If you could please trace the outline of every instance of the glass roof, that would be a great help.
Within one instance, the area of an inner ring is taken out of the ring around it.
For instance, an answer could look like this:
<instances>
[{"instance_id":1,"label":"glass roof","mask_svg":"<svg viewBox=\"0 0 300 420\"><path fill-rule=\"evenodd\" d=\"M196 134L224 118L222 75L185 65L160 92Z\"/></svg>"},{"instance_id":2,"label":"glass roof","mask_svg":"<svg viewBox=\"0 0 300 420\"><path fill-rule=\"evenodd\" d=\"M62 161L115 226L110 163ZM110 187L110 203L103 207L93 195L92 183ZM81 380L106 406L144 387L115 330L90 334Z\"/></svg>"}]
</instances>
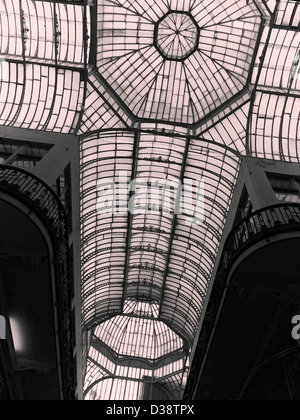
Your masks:
<instances>
[{"instance_id":1,"label":"glass roof","mask_svg":"<svg viewBox=\"0 0 300 420\"><path fill-rule=\"evenodd\" d=\"M217 1L213 0L203 1L187 0L183 1L167 0L156 2L149 0L140 1L114 0L106 0L98 3L98 35L96 63L99 72L112 87L118 96L130 110L132 114L138 118L188 124L195 123L240 92L246 86L261 23L261 16L257 8L251 3L247 5L245 1L240 1L239 8L230 0Z\"/></svg>"},{"instance_id":2,"label":"glass roof","mask_svg":"<svg viewBox=\"0 0 300 420\"><path fill-rule=\"evenodd\" d=\"M155 42L155 46L161 53L164 58L171 60L183 60L196 51L199 45L200 28L195 20L187 13L172 12L171 9L156 25Z\"/></svg>"},{"instance_id":3,"label":"glass roof","mask_svg":"<svg viewBox=\"0 0 300 420\"><path fill-rule=\"evenodd\" d=\"M190 366L189 354L194 345L197 330L243 156L250 156L300 163L300 6L297 0L274 0L76 0L0 0L0 125L8 131L18 128L74 135L80 139L81 173L82 312L83 319L85 382L85 399L145 399L159 390L168 398L181 397Z\"/></svg>"},{"instance_id":4,"label":"glass roof","mask_svg":"<svg viewBox=\"0 0 300 420\"><path fill-rule=\"evenodd\" d=\"M232 196L238 173L240 159L235 153L220 146L203 141L189 140L185 137L155 135L142 132L138 135L118 132L101 134L94 138L82 141L82 236L85 240L82 245L83 261L83 314L88 325L114 312L122 313L123 309L122 303L126 298L152 299L160 304L159 318L170 325L192 345L213 265L228 211L228 199ZM195 216L188 207L182 214L175 215L175 207L178 194L178 181L184 177L187 181L205 180L204 207L203 223L195 224L190 221ZM129 183L131 179L142 179L151 194L151 208L150 212L141 211L131 216L129 232L127 223L128 215L126 209L122 208L122 191ZM115 210L110 206L103 211L96 211L102 191L101 180L111 180L115 182L114 193L116 197ZM164 201L166 194L160 193L165 180L173 180L174 190L170 195L168 205ZM134 163L135 169L132 175L132 162L130 158L134 153L137 157ZM107 300L107 294L110 290L112 294L111 299ZM120 178L122 171L126 176Z\"/></svg>"},{"instance_id":5,"label":"glass roof","mask_svg":"<svg viewBox=\"0 0 300 420\"><path fill-rule=\"evenodd\" d=\"M156 360L172 352L183 348L183 341L168 327L160 321L153 320L146 317L129 317L121 315L105 322L97 327L94 334L100 341L116 353L123 356L133 356L142 359Z\"/></svg>"}]
</instances>

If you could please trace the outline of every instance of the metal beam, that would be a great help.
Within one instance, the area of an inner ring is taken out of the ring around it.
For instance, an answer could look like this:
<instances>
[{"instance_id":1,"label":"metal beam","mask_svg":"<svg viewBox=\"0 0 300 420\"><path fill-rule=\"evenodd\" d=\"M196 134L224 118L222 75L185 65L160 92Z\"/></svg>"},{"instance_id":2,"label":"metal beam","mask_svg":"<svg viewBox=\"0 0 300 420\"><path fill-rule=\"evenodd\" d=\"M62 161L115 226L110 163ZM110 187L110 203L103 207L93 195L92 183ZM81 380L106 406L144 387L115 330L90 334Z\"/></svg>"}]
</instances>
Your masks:
<instances>
[{"instance_id":1,"label":"metal beam","mask_svg":"<svg viewBox=\"0 0 300 420\"><path fill-rule=\"evenodd\" d=\"M241 98L242 100L245 95L247 95L247 99L243 99L245 104L249 99L251 92L251 85L248 85L242 90L235 95L231 98L224 102L218 107L207 115L196 124L195 125L195 130L198 130L201 126L205 124L210 120L211 120L220 114L220 113L225 112L228 110L228 114L231 113L232 108L233 108L235 103L237 104L236 108L240 108L241 106L238 102ZM225 118L227 117L227 113L224 117Z\"/></svg>"},{"instance_id":2,"label":"metal beam","mask_svg":"<svg viewBox=\"0 0 300 420\"><path fill-rule=\"evenodd\" d=\"M293 26L287 25L280 25L276 24L272 27L275 29L276 29L295 32L300 32L300 27Z\"/></svg>"},{"instance_id":3,"label":"metal beam","mask_svg":"<svg viewBox=\"0 0 300 420\"><path fill-rule=\"evenodd\" d=\"M10 126L0 126L0 138L30 142L52 144L58 144L64 141L78 141L78 137L74 135L68 134L64 134L47 131L33 130L21 128L18 128Z\"/></svg>"},{"instance_id":4,"label":"metal beam","mask_svg":"<svg viewBox=\"0 0 300 420\"><path fill-rule=\"evenodd\" d=\"M26 57L26 63L29 64L42 66L50 68L56 68L64 70L68 70L76 72L84 72L84 64L78 63L78 64L71 62L66 61L62 62L58 59L56 65L55 60L39 58ZM0 57L9 63L20 64L24 64L24 60L22 56L18 55L8 55L1 53Z\"/></svg>"},{"instance_id":5,"label":"metal beam","mask_svg":"<svg viewBox=\"0 0 300 420\"><path fill-rule=\"evenodd\" d=\"M9 158L4 161L5 166L6 165L10 165L13 164L20 154L22 154L26 149L28 145L26 144L17 149Z\"/></svg>"},{"instance_id":6,"label":"metal beam","mask_svg":"<svg viewBox=\"0 0 300 420\"><path fill-rule=\"evenodd\" d=\"M268 89L268 88L269 87L260 85L261 86L257 88L256 92L259 92L265 94L276 96L286 97L287 96L290 98L300 98L300 92L296 93L289 92L287 89L286 91L282 88L276 88L276 91L270 90L273 88Z\"/></svg>"},{"instance_id":7,"label":"metal beam","mask_svg":"<svg viewBox=\"0 0 300 420\"><path fill-rule=\"evenodd\" d=\"M123 310L127 292L127 285L129 272L130 254L130 247L132 236L133 215L131 211L128 211L127 227L126 248L125 266L124 275L123 291L122 304L122 312ZM141 134L138 130L135 134L132 162L132 166L131 181L135 180L137 176L138 160L138 156ZM134 193L133 191L130 191L129 196L129 201L133 197Z\"/></svg>"},{"instance_id":8,"label":"metal beam","mask_svg":"<svg viewBox=\"0 0 300 420\"><path fill-rule=\"evenodd\" d=\"M183 351L183 348L173 352L152 360L147 358L137 357L133 355L125 355L117 353L102 341L96 337L93 336L91 346L106 357L115 364L120 366L127 365L131 367L149 369L157 369L168 365L184 358L185 355Z\"/></svg>"},{"instance_id":9,"label":"metal beam","mask_svg":"<svg viewBox=\"0 0 300 420\"><path fill-rule=\"evenodd\" d=\"M262 71L264 62L265 62L267 51L272 34L274 25L276 20L276 18L280 3L280 0L277 0L277 2L275 10L271 20L269 30L262 55L260 58L259 68L258 69L256 81L252 92L247 124L246 131L246 151L247 155L250 155L250 132L251 128L252 120L254 105L256 97L257 89Z\"/></svg>"},{"instance_id":10,"label":"metal beam","mask_svg":"<svg viewBox=\"0 0 300 420\"><path fill-rule=\"evenodd\" d=\"M89 74L93 74L93 75L104 88L109 95L124 112L131 121L133 125L136 121L136 118L130 109L123 101L120 97L113 89L111 86L99 72L95 69L94 69L92 65L92 69ZM90 80L89 81L91 85L92 83L93 88L97 91L99 95L103 96ZM122 120L122 119L117 112L113 109L115 113L123 122L123 123L127 125L125 121ZM107 101L105 97L103 98L107 103L109 107L113 108L111 104Z\"/></svg>"},{"instance_id":11,"label":"metal beam","mask_svg":"<svg viewBox=\"0 0 300 420\"><path fill-rule=\"evenodd\" d=\"M62 4L71 5L83 6L89 4L95 0L42 0L44 2L51 3L58 3ZM40 0L36 0L37 2L42 1Z\"/></svg>"},{"instance_id":12,"label":"metal beam","mask_svg":"<svg viewBox=\"0 0 300 420\"><path fill-rule=\"evenodd\" d=\"M153 320L153 318L148 317L125 314L121 312L116 312L110 315L100 316L96 318L91 322L86 325L83 332L90 330L92 330L96 327L103 323L108 321L119 316L125 316L131 318L135 318ZM156 321L158 322L162 322L172 331L183 341L185 346L189 343L188 339L186 338L186 334L184 330L176 327L166 320L163 319L161 320L157 318Z\"/></svg>"},{"instance_id":13,"label":"metal beam","mask_svg":"<svg viewBox=\"0 0 300 420\"><path fill-rule=\"evenodd\" d=\"M74 151L78 151L78 140L74 140L69 138L68 139L56 144L38 163L35 168L30 169L32 173L45 182L51 187L55 184L58 177L62 174L69 163L72 162Z\"/></svg>"},{"instance_id":14,"label":"metal beam","mask_svg":"<svg viewBox=\"0 0 300 420\"><path fill-rule=\"evenodd\" d=\"M187 136L187 138L182 164L180 176L181 187L178 190L176 199L175 204L174 215L172 223L170 239L167 255L166 263L165 268L163 280L163 292L161 298L160 304L159 319L161 318L162 312L162 307L164 299L167 279L169 272L169 268L171 260L172 251L174 238L176 230L177 225L178 213L177 209L178 209L180 205L180 201L182 193L182 186L186 169L187 161L190 145L191 140L191 136Z\"/></svg>"}]
</instances>

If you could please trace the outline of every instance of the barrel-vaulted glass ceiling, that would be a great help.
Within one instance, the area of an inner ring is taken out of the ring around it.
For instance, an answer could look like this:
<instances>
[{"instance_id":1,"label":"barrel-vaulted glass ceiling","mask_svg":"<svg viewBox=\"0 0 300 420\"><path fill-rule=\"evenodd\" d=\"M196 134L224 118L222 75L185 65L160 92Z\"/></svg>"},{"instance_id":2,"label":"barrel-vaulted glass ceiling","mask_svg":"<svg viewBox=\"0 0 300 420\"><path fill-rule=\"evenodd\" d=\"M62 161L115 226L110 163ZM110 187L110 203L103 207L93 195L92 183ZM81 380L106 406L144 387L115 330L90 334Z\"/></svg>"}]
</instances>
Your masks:
<instances>
[{"instance_id":1,"label":"barrel-vaulted glass ceiling","mask_svg":"<svg viewBox=\"0 0 300 420\"><path fill-rule=\"evenodd\" d=\"M300 163L300 3L291 0L81 0L0 0L0 129L5 126L6 133L17 128L78 136L81 146L81 189L82 305L84 349L85 399L178 398L182 396L190 365L190 352L193 347L202 310L243 156L250 156Z\"/></svg>"}]
</instances>

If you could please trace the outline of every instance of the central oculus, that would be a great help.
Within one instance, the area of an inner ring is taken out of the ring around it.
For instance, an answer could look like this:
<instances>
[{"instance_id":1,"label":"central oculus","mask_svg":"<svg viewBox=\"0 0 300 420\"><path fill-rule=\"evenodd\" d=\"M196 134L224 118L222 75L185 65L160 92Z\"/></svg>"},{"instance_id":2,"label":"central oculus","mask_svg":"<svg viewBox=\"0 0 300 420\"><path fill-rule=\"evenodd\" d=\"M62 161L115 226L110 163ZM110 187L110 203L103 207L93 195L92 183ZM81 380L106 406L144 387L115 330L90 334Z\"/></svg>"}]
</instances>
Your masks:
<instances>
[{"instance_id":1,"label":"central oculus","mask_svg":"<svg viewBox=\"0 0 300 420\"><path fill-rule=\"evenodd\" d=\"M157 22L155 32L155 44L160 53L167 59L180 61L186 59L198 49L200 34L200 29L192 15L186 12L170 12Z\"/></svg>"}]
</instances>

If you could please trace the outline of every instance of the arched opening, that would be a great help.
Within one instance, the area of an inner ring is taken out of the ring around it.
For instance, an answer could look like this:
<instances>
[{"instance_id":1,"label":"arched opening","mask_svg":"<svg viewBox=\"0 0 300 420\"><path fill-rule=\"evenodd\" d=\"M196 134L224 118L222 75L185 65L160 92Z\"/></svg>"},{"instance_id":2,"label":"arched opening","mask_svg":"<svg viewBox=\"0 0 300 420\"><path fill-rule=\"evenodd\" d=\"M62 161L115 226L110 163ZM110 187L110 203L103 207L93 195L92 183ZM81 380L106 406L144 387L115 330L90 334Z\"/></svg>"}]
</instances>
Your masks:
<instances>
[{"instance_id":1,"label":"arched opening","mask_svg":"<svg viewBox=\"0 0 300 420\"><path fill-rule=\"evenodd\" d=\"M1 194L0 201L0 310L7 322L7 340L1 342L4 359L8 367L8 377L13 399L56 400L61 398L61 390L58 354L58 347L55 280L53 262L53 251L50 238L44 226L34 214L21 203L7 195Z\"/></svg>"}]
</instances>

